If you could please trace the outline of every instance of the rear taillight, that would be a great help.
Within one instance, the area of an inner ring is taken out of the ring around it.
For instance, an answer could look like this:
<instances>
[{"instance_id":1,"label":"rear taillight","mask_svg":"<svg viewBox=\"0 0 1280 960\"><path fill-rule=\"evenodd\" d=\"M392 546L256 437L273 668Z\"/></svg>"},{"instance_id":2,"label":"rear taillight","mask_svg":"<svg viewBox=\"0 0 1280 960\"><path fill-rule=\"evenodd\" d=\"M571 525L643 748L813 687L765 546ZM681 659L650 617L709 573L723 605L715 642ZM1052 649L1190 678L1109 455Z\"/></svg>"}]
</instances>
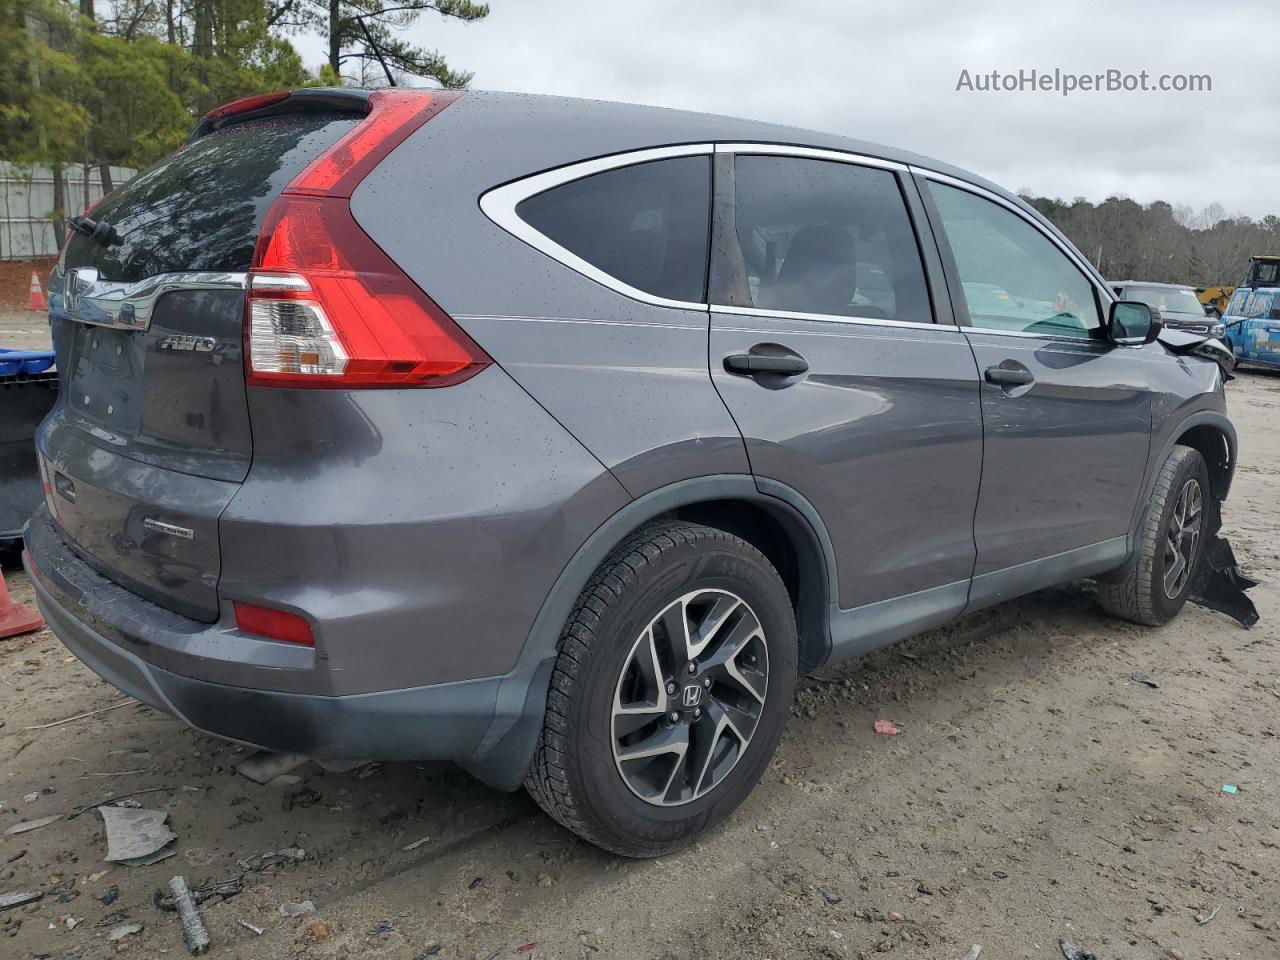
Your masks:
<instances>
[{"instance_id":1,"label":"rear taillight","mask_svg":"<svg viewBox=\"0 0 1280 960\"><path fill-rule=\"evenodd\" d=\"M449 386L471 377L492 361L362 230L351 213L348 199L359 182L401 141L452 100L453 96L413 91L384 91L371 94L369 117L304 170L273 204L263 224L250 273L246 305L246 363L248 383L265 386L364 388Z\"/></svg>"},{"instance_id":2,"label":"rear taillight","mask_svg":"<svg viewBox=\"0 0 1280 960\"><path fill-rule=\"evenodd\" d=\"M233 604L237 629L247 633L269 639L306 646L314 646L314 639L310 624L302 617L294 613L238 602Z\"/></svg>"}]
</instances>

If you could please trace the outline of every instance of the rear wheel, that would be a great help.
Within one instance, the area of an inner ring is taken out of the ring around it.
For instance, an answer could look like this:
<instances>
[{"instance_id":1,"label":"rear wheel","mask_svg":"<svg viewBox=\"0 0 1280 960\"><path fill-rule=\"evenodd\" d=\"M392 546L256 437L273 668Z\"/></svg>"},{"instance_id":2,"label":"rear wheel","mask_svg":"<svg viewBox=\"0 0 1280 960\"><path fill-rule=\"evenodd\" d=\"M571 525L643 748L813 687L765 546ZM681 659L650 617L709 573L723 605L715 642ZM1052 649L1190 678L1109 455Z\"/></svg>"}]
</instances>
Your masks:
<instances>
[{"instance_id":1,"label":"rear wheel","mask_svg":"<svg viewBox=\"0 0 1280 960\"><path fill-rule=\"evenodd\" d=\"M795 687L797 644L794 617L786 587L766 558L742 538L702 525L663 521L644 526L612 553L587 585L562 634L543 729L526 786L537 802L557 821L597 845L628 857L651 857L675 850L728 816L754 787L775 751Z\"/></svg>"},{"instance_id":2,"label":"rear wheel","mask_svg":"<svg viewBox=\"0 0 1280 960\"><path fill-rule=\"evenodd\" d=\"M1207 467L1199 452L1189 447L1176 446L1160 469L1148 508L1139 532L1136 556L1122 578L1113 583L1099 582L1098 589L1099 602L1107 612L1124 619L1147 625L1160 625L1174 618L1184 605L1203 553L1203 543L1210 530L1209 518L1213 509Z\"/></svg>"}]
</instances>

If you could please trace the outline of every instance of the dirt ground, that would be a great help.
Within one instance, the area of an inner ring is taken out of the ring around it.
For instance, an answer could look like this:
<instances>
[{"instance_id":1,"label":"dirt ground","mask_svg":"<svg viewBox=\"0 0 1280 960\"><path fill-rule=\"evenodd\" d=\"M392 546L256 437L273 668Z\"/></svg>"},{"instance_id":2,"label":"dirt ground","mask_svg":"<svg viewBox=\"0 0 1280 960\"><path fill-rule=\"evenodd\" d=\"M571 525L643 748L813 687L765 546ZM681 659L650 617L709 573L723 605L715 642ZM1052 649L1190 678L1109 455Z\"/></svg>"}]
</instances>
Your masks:
<instances>
[{"instance_id":1,"label":"dirt ground","mask_svg":"<svg viewBox=\"0 0 1280 960\"><path fill-rule=\"evenodd\" d=\"M56 263L56 257L22 261L0 261L0 314L11 312L15 313L25 310L29 298L31 273L35 271L47 296L49 274ZM12 345L1 341L0 345ZM31 314L43 320L38 314Z\"/></svg>"},{"instance_id":2,"label":"dirt ground","mask_svg":"<svg viewBox=\"0 0 1280 960\"><path fill-rule=\"evenodd\" d=\"M787 734L766 778L730 822L684 854L635 863L604 854L557 828L524 794L499 794L446 766L392 763L339 775L304 767L299 783L259 787L231 769L244 753L121 697L72 658L48 632L0 643L0 828L56 814L63 818L34 831L0 838L0 892L44 890L39 902L0 912L0 957L185 957L177 917L154 906L153 894L179 873L194 886L233 880L203 905L214 957L403 960L474 958L858 958L883 954L915 960L962 960L979 943L985 960L1058 958L1061 937L1107 960L1280 958L1280 503L1274 478L1280 468L1280 375L1248 371L1228 386L1243 452L1224 527L1245 567L1264 583L1252 592L1263 622L1252 630L1195 606L1162 630L1108 621L1093 605L1087 584L1043 592L802 682ZM150 867L105 864L104 828L92 805L132 795L144 806L168 811L177 854ZM317 912L286 919L280 905L310 899ZM873 735L872 722L885 717L902 724L897 737ZM1134 669L1159 677L1160 690L1130 682ZM108 932L130 921L143 930L112 943ZM17 574L10 583L18 600L31 598L28 580ZM59 726L34 727L90 711L103 711Z\"/></svg>"},{"instance_id":3,"label":"dirt ground","mask_svg":"<svg viewBox=\"0 0 1280 960\"><path fill-rule=\"evenodd\" d=\"M49 349L51 345L49 323L44 313L10 305L0 300L0 349Z\"/></svg>"}]
</instances>

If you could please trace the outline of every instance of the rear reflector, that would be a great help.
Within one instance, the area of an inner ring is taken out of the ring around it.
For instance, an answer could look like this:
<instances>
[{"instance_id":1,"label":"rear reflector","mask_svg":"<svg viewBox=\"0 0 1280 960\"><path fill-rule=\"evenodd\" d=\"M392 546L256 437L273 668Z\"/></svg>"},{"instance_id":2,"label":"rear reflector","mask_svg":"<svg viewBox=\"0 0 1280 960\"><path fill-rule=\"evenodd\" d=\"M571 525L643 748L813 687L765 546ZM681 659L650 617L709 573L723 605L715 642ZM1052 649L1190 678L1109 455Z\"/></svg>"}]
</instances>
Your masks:
<instances>
[{"instance_id":1,"label":"rear reflector","mask_svg":"<svg viewBox=\"0 0 1280 960\"><path fill-rule=\"evenodd\" d=\"M259 386L362 388L444 387L468 379L493 362L374 242L353 219L348 198L361 180L415 129L453 100L455 95L403 90L371 93L369 116L303 171L274 202L262 225L250 274L245 311L247 382Z\"/></svg>"},{"instance_id":2,"label":"rear reflector","mask_svg":"<svg viewBox=\"0 0 1280 960\"><path fill-rule=\"evenodd\" d=\"M233 604L237 627L244 632L269 639L307 646L315 646L310 624L298 614L237 602Z\"/></svg>"}]
</instances>

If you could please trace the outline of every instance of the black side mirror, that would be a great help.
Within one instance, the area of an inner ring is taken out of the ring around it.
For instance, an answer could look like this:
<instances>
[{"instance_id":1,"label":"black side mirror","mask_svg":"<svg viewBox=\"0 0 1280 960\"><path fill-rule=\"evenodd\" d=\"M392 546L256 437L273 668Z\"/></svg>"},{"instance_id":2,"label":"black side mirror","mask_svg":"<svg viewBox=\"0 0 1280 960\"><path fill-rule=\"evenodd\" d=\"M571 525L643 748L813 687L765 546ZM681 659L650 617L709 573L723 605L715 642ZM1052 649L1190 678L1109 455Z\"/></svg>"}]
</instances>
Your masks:
<instances>
[{"instance_id":1,"label":"black side mirror","mask_svg":"<svg viewBox=\"0 0 1280 960\"><path fill-rule=\"evenodd\" d=\"M1107 340L1118 345L1140 345L1154 341L1161 328L1160 322L1147 304L1133 301L1118 301L1111 304L1107 327Z\"/></svg>"}]
</instances>

